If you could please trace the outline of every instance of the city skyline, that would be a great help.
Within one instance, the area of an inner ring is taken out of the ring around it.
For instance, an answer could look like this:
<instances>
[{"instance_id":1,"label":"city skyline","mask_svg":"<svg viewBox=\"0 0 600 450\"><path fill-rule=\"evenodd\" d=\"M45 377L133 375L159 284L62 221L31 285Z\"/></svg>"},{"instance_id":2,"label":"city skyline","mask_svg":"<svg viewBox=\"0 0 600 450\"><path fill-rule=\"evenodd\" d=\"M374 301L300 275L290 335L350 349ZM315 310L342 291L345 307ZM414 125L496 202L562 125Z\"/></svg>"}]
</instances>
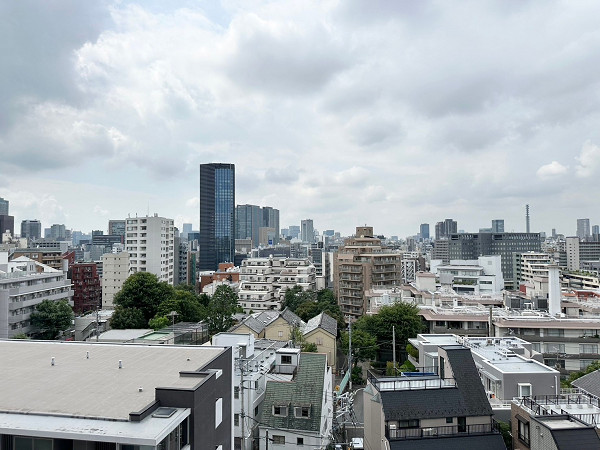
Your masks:
<instances>
[{"instance_id":1,"label":"city skyline","mask_svg":"<svg viewBox=\"0 0 600 450\"><path fill-rule=\"evenodd\" d=\"M406 236L417 234L420 224L455 218L459 228L471 231L490 226L491 219L504 218L506 231L525 231L524 204L531 205L531 230L575 235L575 219L590 217L592 225L599 223L592 201L600 192L596 180L600 172L599 90L594 68L598 44L594 38L600 5L593 3L497 3L309 2L278 4L254 2L178 2L141 4L125 1L48 3L32 1L3 3L0 14L9 18L3 31L9 49L2 68L0 142L0 196L8 200L16 224L26 219L39 219L45 227L55 223L84 231L103 227L108 220L155 213L198 228L197 168L200 163L227 161L237 166L237 204L268 205L281 211L281 227L312 217L316 229L335 229L349 236L356 225L370 223L377 234Z\"/></svg>"}]
</instances>

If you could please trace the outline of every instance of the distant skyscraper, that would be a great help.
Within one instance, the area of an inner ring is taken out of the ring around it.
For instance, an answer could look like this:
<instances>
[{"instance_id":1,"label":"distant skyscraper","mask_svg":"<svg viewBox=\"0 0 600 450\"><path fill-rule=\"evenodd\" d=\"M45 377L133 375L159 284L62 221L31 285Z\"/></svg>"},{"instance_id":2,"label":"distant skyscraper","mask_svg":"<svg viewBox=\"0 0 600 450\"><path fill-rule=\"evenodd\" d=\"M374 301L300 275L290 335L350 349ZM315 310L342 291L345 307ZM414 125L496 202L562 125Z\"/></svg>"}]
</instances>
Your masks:
<instances>
[{"instance_id":1,"label":"distant skyscraper","mask_svg":"<svg viewBox=\"0 0 600 450\"><path fill-rule=\"evenodd\" d=\"M529 205L528 203L525 207L526 211L526 232L529 233L530 233L530 216L529 209Z\"/></svg>"},{"instance_id":2,"label":"distant skyscraper","mask_svg":"<svg viewBox=\"0 0 600 450\"><path fill-rule=\"evenodd\" d=\"M446 219L442 222L436 223L435 230L435 235L436 239L446 238L453 233L457 233L457 222L452 219Z\"/></svg>"},{"instance_id":3,"label":"distant skyscraper","mask_svg":"<svg viewBox=\"0 0 600 450\"><path fill-rule=\"evenodd\" d=\"M271 207L262 207L262 227L274 228L275 232L275 237L278 242L279 239L280 232L279 215L279 210Z\"/></svg>"},{"instance_id":4,"label":"distant skyscraper","mask_svg":"<svg viewBox=\"0 0 600 450\"><path fill-rule=\"evenodd\" d=\"M598 225L593 225L592 228L592 235L594 239L594 240L598 241L600 238L600 226Z\"/></svg>"},{"instance_id":5,"label":"distant skyscraper","mask_svg":"<svg viewBox=\"0 0 600 450\"><path fill-rule=\"evenodd\" d=\"M420 234L422 239L424 240L429 239L430 235L429 226L429 224L425 223L420 225Z\"/></svg>"},{"instance_id":6,"label":"distant skyscraper","mask_svg":"<svg viewBox=\"0 0 600 450\"><path fill-rule=\"evenodd\" d=\"M261 210L260 206L247 204L245 205L237 205L235 213L236 221L236 239L252 239L252 247L257 247L259 243L259 230L262 225L263 214Z\"/></svg>"},{"instance_id":7,"label":"distant skyscraper","mask_svg":"<svg viewBox=\"0 0 600 450\"><path fill-rule=\"evenodd\" d=\"M67 238L66 228L64 224L53 224L50 229L50 238L54 240L63 240Z\"/></svg>"},{"instance_id":8,"label":"distant skyscraper","mask_svg":"<svg viewBox=\"0 0 600 450\"><path fill-rule=\"evenodd\" d=\"M301 238L302 242L314 243L314 233L313 220L311 219L301 220Z\"/></svg>"},{"instance_id":9,"label":"distant skyscraper","mask_svg":"<svg viewBox=\"0 0 600 450\"><path fill-rule=\"evenodd\" d=\"M584 219L577 219L577 231L576 235L581 239L579 240L584 240L590 236L590 221L589 217Z\"/></svg>"},{"instance_id":10,"label":"distant skyscraper","mask_svg":"<svg viewBox=\"0 0 600 450\"><path fill-rule=\"evenodd\" d=\"M109 220L108 225L108 234L111 235L118 235L125 236L125 231L126 225L125 220Z\"/></svg>"},{"instance_id":11,"label":"distant skyscraper","mask_svg":"<svg viewBox=\"0 0 600 450\"><path fill-rule=\"evenodd\" d=\"M29 239L36 240L41 238L41 222L38 220L23 220L21 223L21 232L20 237Z\"/></svg>"},{"instance_id":12,"label":"distant skyscraper","mask_svg":"<svg viewBox=\"0 0 600 450\"><path fill-rule=\"evenodd\" d=\"M9 231L12 237L13 236L14 238L14 217L9 215L0 215L0 242L2 238L2 234L6 232L7 231Z\"/></svg>"},{"instance_id":13,"label":"distant skyscraper","mask_svg":"<svg viewBox=\"0 0 600 450\"><path fill-rule=\"evenodd\" d=\"M200 224L199 257L198 269L203 270L217 270L220 262L234 262L235 254L235 165L220 163L200 164Z\"/></svg>"},{"instance_id":14,"label":"distant skyscraper","mask_svg":"<svg viewBox=\"0 0 600 450\"><path fill-rule=\"evenodd\" d=\"M492 220L492 232L497 233L502 233L505 231L504 228L504 220L502 219L494 219L496 220Z\"/></svg>"},{"instance_id":15,"label":"distant skyscraper","mask_svg":"<svg viewBox=\"0 0 600 450\"><path fill-rule=\"evenodd\" d=\"M294 225L290 225L289 228L289 236L292 238L299 238L300 234L300 226Z\"/></svg>"},{"instance_id":16,"label":"distant skyscraper","mask_svg":"<svg viewBox=\"0 0 600 450\"><path fill-rule=\"evenodd\" d=\"M5 215L5 216L9 215L9 201L4 199L1 196L0 198L0 215Z\"/></svg>"}]
</instances>

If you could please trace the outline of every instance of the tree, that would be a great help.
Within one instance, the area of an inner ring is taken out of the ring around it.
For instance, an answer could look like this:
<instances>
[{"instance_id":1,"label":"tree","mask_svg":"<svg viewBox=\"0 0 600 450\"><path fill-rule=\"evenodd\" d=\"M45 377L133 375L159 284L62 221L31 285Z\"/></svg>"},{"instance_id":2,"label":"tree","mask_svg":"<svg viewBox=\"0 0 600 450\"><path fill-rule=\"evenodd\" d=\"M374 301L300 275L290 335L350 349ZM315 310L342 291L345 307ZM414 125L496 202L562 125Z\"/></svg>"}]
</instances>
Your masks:
<instances>
[{"instance_id":1,"label":"tree","mask_svg":"<svg viewBox=\"0 0 600 450\"><path fill-rule=\"evenodd\" d=\"M594 361L584 370L571 373L567 379L561 383L563 387L572 388L572 382L585 375L600 369L600 361Z\"/></svg>"},{"instance_id":2,"label":"tree","mask_svg":"<svg viewBox=\"0 0 600 450\"><path fill-rule=\"evenodd\" d=\"M175 289L166 282L159 282L158 277L152 273L146 272L137 272L129 277L124 283L122 289L115 296L114 301L115 305L125 308L138 308L142 313L146 323L155 316L159 305L165 300L174 296Z\"/></svg>"},{"instance_id":3,"label":"tree","mask_svg":"<svg viewBox=\"0 0 600 450\"><path fill-rule=\"evenodd\" d=\"M152 319L148 322L148 326L156 331L166 327L170 325L171 322L168 317L164 316L159 316L157 315Z\"/></svg>"},{"instance_id":4,"label":"tree","mask_svg":"<svg viewBox=\"0 0 600 450\"><path fill-rule=\"evenodd\" d=\"M50 340L56 339L61 332L66 330L71 326L74 315L73 311L66 299L57 301L45 300L36 306L36 309L31 313L30 317L31 325L39 329L39 336L41 339Z\"/></svg>"},{"instance_id":5,"label":"tree","mask_svg":"<svg viewBox=\"0 0 600 450\"><path fill-rule=\"evenodd\" d=\"M198 296L186 290L175 290L173 297L163 300L157 308L157 312L155 317L162 316L166 317L174 310L177 314L176 320L182 322L197 322L205 319L207 315L206 308L201 305Z\"/></svg>"},{"instance_id":6,"label":"tree","mask_svg":"<svg viewBox=\"0 0 600 450\"><path fill-rule=\"evenodd\" d=\"M346 326L343 315L332 291L328 289L322 289L311 295L299 294L298 298L291 302L300 302L296 307L295 313L305 322L323 312L327 314L338 322L338 330L342 330Z\"/></svg>"},{"instance_id":7,"label":"tree","mask_svg":"<svg viewBox=\"0 0 600 450\"><path fill-rule=\"evenodd\" d=\"M376 337L365 331L360 329L353 329L352 334L352 350L353 364L355 367L358 361L366 361L374 359L376 355L377 343ZM349 332L342 332L341 337L342 348L346 353L349 346Z\"/></svg>"},{"instance_id":8,"label":"tree","mask_svg":"<svg viewBox=\"0 0 600 450\"><path fill-rule=\"evenodd\" d=\"M24 333L19 333L12 336L11 339L24 340L26 340L30 338Z\"/></svg>"},{"instance_id":9,"label":"tree","mask_svg":"<svg viewBox=\"0 0 600 450\"><path fill-rule=\"evenodd\" d=\"M315 354L318 350L317 345L314 343L312 343L304 341L304 342L301 347L301 351L304 352L315 352Z\"/></svg>"},{"instance_id":10,"label":"tree","mask_svg":"<svg viewBox=\"0 0 600 450\"><path fill-rule=\"evenodd\" d=\"M125 307L118 305L115 309L110 320L110 326L114 329L142 329L148 327L148 322L145 318L143 313L140 309L132 307Z\"/></svg>"},{"instance_id":11,"label":"tree","mask_svg":"<svg viewBox=\"0 0 600 450\"><path fill-rule=\"evenodd\" d=\"M229 286L225 285L218 286L209 303L207 310L207 319L210 334L214 334L228 330L233 325L234 321L232 316L238 309L238 297L234 290Z\"/></svg>"},{"instance_id":12,"label":"tree","mask_svg":"<svg viewBox=\"0 0 600 450\"><path fill-rule=\"evenodd\" d=\"M295 312L300 305L305 302L310 301L316 301L316 294L312 291L305 291L301 286L297 285L285 291L284 301L281 309L289 308L290 310Z\"/></svg>"}]
</instances>

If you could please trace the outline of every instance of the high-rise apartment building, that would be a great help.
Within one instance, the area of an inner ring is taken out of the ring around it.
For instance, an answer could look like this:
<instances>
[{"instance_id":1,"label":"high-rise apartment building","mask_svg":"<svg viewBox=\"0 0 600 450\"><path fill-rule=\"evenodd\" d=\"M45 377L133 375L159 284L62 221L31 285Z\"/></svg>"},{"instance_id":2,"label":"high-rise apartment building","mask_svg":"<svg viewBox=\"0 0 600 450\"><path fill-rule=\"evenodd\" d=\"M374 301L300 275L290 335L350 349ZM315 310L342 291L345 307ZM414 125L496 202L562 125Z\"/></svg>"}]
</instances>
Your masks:
<instances>
[{"instance_id":1,"label":"high-rise apartment building","mask_svg":"<svg viewBox=\"0 0 600 450\"><path fill-rule=\"evenodd\" d=\"M450 219L446 219L442 222L436 223L435 230L435 239L447 238L451 233L457 233L457 221Z\"/></svg>"},{"instance_id":2,"label":"high-rise apartment building","mask_svg":"<svg viewBox=\"0 0 600 450\"><path fill-rule=\"evenodd\" d=\"M583 219L577 219L577 231L576 235L580 240L584 240L589 238L591 234L590 233L590 220L589 218L585 218Z\"/></svg>"},{"instance_id":3,"label":"high-rise apartment building","mask_svg":"<svg viewBox=\"0 0 600 450\"><path fill-rule=\"evenodd\" d=\"M9 215L9 201L4 199L5 198L0 197L0 215Z\"/></svg>"},{"instance_id":4,"label":"high-rise apartment building","mask_svg":"<svg viewBox=\"0 0 600 450\"><path fill-rule=\"evenodd\" d=\"M494 233L502 233L505 231L504 226L504 220L502 219L496 219L492 220L492 230L490 230Z\"/></svg>"},{"instance_id":5,"label":"high-rise apartment building","mask_svg":"<svg viewBox=\"0 0 600 450\"><path fill-rule=\"evenodd\" d=\"M38 220L23 220L21 223L21 231L20 238L26 238L32 240L36 240L41 238L41 222Z\"/></svg>"},{"instance_id":6,"label":"high-rise apartment building","mask_svg":"<svg viewBox=\"0 0 600 450\"><path fill-rule=\"evenodd\" d=\"M367 310L367 298L364 293L374 287L390 287L402 284L402 254L392 252L383 247L380 239L373 237L373 227L357 227L355 236L346 240L344 244L334 255L334 290L343 315L349 315L355 319L363 315Z\"/></svg>"},{"instance_id":7,"label":"high-rise apartment building","mask_svg":"<svg viewBox=\"0 0 600 450\"><path fill-rule=\"evenodd\" d=\"M425 223L420 225L420 233L421 239L426 240L428 240L430 236L430 233L429 224Z\"/></svg>"},{"instance_id":8,"label":"high-rise apartment building","mask_svg":"<svg viewBox=\"0 0 600 450\"><path fill-rule=\"evenodd\" d=\"M200 164L200 211L199 270L216 270L220 262L234 262L235 256L235 165L223 163Z\"/></svg>"},{"instance_id":9,"label":"high-rise apartment building","mask_svg":"<svg viewBox=\"0 0 600 450\"><path fill-rule=\"evenodd\" d=\"M301 221L301 238L302 242L313 243L314 241L314 231L313 220L311 219L306 219Z\"/></svg>"},{"instance_id":10,"label":"high-rise apartment building","mask_svg":"<svg viewBox=\"0 0 600 450\"><path fill-rule=\"evenodd\" d=\"M156 215L126 219L126 236L125 247L130 256L129 267L129 275L140 271L154 273L160 280L174 285L174 220Z\"/></svg>"},{"instance_id":11,"label":"high-rise apartment building","mask_svg":"<svg viewBox=\"0 0 600 450\"><path fill-rule=\"evenodd\" d=\"M73 308L76 313L83 313L95 310L101 306L102 293L102 289L96 263L76 263L69 266L68 274L73 286Z\"/></svg>"},{"instance_id":12,"label":"high-rise apartment building","mask_svg":"<svg viewBox=\"0 0 600 450\"><path fill-rule=\"evenodd\" d=\"M109 220L108 227L108 234L111 235L118 235L125 236L126 232L126 221L124 220Z\"/></svg>"},{"instance_id":13,"label":"high-rise apartment building","mask_svg":"<svg viewBox=\"0 0 600 450\"><path fill-rule=\"evenodd\" d=\"M124 283L129 275L129 252L121 252L117 253L106 253L102 255L103 268L102 279L102 309L112 309L114 306L113 301L116 294L121 290Z\"/></svg>"}]
</instances>

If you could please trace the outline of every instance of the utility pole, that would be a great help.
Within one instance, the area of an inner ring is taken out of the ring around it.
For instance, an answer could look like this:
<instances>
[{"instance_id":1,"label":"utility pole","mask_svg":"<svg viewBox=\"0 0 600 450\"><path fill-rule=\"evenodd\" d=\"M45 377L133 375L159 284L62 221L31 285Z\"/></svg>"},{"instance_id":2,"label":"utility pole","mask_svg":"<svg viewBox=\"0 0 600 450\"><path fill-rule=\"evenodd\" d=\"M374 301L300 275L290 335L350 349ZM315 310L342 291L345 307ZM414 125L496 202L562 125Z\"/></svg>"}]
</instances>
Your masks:
<instances>
[{"instance_id":1,"label":"utility pole","mask_svg":"<svg viewBox=\"0 0 600 450\"><path fill-rule=\"evenodd\" d=\"M397 375L396 370L396 351L395 332L395 326L393 326L393 361L394 375Z\"/></svg>"},{"instance_id":2,"label":"utility pole","mask_svg":"<svg viewBox=\"0 0 600 450\"><path fill-rule=\"evenodd\" d=\"M244 375L244 371L243 360L240 359L240 385L241 407L241 412L240 416L241 424L241 450L245 450L245 429L244 425L245 421L244 398L244 378L243 380Z\"/></svg>"},{"instance_id":3,"label":"utility pole","mask_svg":"<svg viewBox=\"0 0 600 450\"><path fill-rule=\"evenodd\" d=\"M266 433L266 438L265 445L266 445L265 449L268 450L269 446L269 433L267 428Z\"/></svg>"},{"instance_id":4,"label":"utility pole","mask_svg":"<svg viewBox=\"0 0 600 450\"><path fill-rule=\"evenodd\" d=\"M352 390L352 342L351 338L352 334L352 322L350 317L349 322L349 347L348 368L349 372L350 370L349 383L349 388L351 392Z\"/></svg>"}]
</instances>

